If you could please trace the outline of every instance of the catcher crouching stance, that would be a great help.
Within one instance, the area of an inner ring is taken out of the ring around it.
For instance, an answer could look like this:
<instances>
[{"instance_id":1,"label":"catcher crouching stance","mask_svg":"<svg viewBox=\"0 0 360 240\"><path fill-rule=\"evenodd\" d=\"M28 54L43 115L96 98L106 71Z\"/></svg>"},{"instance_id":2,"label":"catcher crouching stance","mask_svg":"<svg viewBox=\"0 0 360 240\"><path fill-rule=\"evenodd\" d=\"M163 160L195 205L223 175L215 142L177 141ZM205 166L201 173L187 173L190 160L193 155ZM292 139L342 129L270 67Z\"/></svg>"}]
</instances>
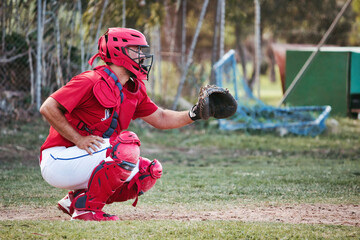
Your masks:
<instances>
[{"instance_id":1,"label":"catcher crouching stance","mask_svg":"<svg viewBox=\"0 0 360 240\"><path fill-rule=\"evenodd\" d=\"M64 86L50 96L43 104L39 110L50 124L49 135L41 148L40 165L42 176L49 184L55 187L70 190L68 194L58 202L58 207L65 213L70 215L72 220L107 221L118 220L118 216L107 214L101 210L107 204L135 199L133 206L137 205L138 197L153 187L162 174L162 165L157 159L151 160L140 156L140 140L135 133L127 130L131 120L140 118L154 127L161 129L179 128L199 119L218 118L226 118L236 113L237 103L227 90L214 86L203 87L200 92L198 103L193 106L190 111L173 111L160 108L148 97L143 80L147 80L152 64L152 55L145 51L149 48L145 36L137 30L126 28L111 28L98 40L98 53L88 61L91 66L96 57L100 57L106 64L80 74L74 77Z\"/></svg>"}]
</instances>

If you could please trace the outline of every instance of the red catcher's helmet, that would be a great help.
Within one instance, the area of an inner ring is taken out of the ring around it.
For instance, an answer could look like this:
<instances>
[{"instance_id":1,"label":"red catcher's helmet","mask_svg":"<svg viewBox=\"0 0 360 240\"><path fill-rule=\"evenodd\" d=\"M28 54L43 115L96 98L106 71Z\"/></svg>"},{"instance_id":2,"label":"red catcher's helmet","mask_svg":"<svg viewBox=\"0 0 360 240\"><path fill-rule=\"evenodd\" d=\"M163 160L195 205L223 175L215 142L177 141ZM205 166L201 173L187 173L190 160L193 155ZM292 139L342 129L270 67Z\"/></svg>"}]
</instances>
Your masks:
<instances>
[{"instance_id":1,"label":"red catcher's helmet","mask_svg":"<svg viewBox=\"0 0 360 240\"><path fill-rule=\"evenodd\" d=\"M140 32L134 29L128 28L109 28L105 34L99 38L98 45L98 53L91 57L88 63L92 65L95 58L100 57L104 62L108 63L112 63L118 66L122 66L124 67L136 76L137 79L142 80L147 80L152 64L153 59L153 55L144 52L149 49L149 46L144 35ZM130 57L130 55L135 56L137 57Z\"/></svg>"}]
</instances>

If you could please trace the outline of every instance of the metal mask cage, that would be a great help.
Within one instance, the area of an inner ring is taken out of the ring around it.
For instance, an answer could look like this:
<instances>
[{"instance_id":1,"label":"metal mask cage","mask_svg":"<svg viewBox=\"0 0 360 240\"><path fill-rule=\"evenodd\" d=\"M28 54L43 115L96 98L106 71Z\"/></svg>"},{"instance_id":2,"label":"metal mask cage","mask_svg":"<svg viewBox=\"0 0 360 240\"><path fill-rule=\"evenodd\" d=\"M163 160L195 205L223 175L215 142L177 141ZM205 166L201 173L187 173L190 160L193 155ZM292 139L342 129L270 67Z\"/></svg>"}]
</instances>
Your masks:
<instances>
[{"instance_id":1,"label":"metal mask cage","mask_svg":"<svg viewBox=\"0 0 360 240\"><path fill-rule=\"evenodd\" d=\"M147 74L149 74L150 70L152 66L153 60L153 56L154 55L150 54L150 49L148 46L140 45L138 46L129 46L125 47L126 49L126 55L136 63L138 64L139 68L139 70ZM132 57L129 55L133 55L137 57ZM135 53L133 54L130 53Z\"/></svg>"}]
</instances>

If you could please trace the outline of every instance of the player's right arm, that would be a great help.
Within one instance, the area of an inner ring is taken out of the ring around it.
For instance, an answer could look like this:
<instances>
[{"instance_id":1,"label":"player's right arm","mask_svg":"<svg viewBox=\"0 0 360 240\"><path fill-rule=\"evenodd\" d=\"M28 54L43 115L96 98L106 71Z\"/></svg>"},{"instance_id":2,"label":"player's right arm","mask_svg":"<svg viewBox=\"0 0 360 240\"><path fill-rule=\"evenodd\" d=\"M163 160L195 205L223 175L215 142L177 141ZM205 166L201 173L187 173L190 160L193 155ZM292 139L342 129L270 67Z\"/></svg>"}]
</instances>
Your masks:
<instances>
[{"instance_id":1,"label":"player's right arm","mask_svg":"<svg viewBox=\"0 0 360 240\"><path fill-rule=\"evenodd\" d=\"M66 109L58 102L54 98L50 97L45 101L40 108L40 112L46 119L55 130L65 138L70 141L74 143L78 148L86 150L91 155L91 149L96 152L96 145L99 149L101 147L100 142L103 143L104 141L101 137L92 135L88 136L83 136L78 133L70 124L67 120L65 116Z\"/></svg>"}]
</instances>

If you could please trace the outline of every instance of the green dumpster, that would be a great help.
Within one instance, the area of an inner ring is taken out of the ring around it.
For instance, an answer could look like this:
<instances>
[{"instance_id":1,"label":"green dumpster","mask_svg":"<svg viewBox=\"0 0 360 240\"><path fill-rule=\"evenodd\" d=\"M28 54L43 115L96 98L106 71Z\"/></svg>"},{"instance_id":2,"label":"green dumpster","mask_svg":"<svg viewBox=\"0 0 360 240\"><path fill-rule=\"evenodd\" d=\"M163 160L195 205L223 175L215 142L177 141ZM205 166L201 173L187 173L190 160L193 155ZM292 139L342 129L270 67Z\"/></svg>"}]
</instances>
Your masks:
<instances>
[{"instance_id":1,"label":"green dumpster","mask_svg":"<svg viewBox=\"0 0 360 240\"><path fill-rule=\"evenodd\" d=\"M360 112L360 48L336 47L325 47L322 48L288 96L285 103L291 106L299 106L330 105L332 108L331 115L346 116ZM286 55L286 67L285 88L288 88L309 57L316 48L303 48L305 49L287 50Z\"/></svg>"}]
</instances>

